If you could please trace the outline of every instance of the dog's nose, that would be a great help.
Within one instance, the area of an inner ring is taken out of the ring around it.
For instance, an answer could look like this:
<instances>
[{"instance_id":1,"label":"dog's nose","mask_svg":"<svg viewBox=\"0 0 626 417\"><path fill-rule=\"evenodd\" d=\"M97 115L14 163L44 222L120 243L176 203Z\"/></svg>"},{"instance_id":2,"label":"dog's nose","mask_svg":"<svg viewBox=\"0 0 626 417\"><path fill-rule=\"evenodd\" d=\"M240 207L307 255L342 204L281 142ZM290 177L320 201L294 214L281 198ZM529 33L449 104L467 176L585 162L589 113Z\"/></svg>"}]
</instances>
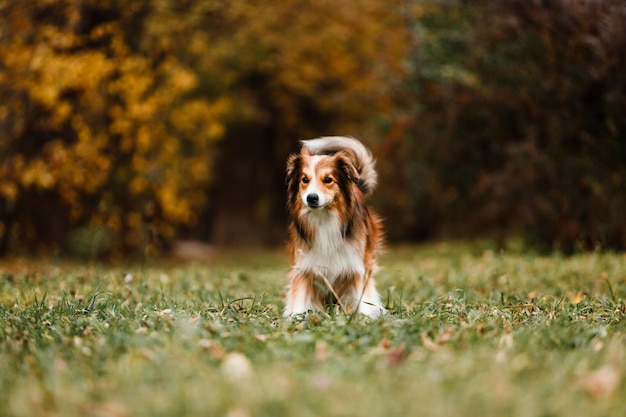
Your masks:
<instances>
[{"instance_id":1,"label":"dog's nose","mask_svg":"<svg viewBox=\"0 0 626 417\"><path fill-rule=\"evenodd\" d=\"M314 208L318 206L319 204L319 196L315 193L310 193L312 194L308 194L306 198L307 203L309 206Z\"/></svg>"}]
</instances>

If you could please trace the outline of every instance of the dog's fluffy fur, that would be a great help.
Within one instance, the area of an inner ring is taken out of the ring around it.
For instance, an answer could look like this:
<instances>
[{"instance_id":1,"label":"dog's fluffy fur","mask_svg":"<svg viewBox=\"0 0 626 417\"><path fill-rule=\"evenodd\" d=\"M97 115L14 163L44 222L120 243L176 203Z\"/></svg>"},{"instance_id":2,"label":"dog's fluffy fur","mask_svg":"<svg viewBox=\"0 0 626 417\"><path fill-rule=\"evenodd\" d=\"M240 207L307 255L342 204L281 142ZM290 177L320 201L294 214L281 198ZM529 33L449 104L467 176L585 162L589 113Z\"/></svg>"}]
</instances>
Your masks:
<instances>
[{"instance_id":1,"label":"dog's fluffy fur","mask_svg":"<svg viewBox=\"0 0 626 417\"><path fill-rule=\"evenodd\" d=\"M379 217L369 209L366 199L378 182L372 155L360 142L352 138L335 136L303 141L301 152L290 156L287 165L288 208L291 218L289 229L289 252L292 266L289 275L289 283L284 316L289 317L312 309L323 310L331 304L337 303L349 313L357 311L371 317L376 317L384 311L380 297L375 287L374 274L377 268L376 261L382 238L382 226Z\"/></svg>"}]
</instances>

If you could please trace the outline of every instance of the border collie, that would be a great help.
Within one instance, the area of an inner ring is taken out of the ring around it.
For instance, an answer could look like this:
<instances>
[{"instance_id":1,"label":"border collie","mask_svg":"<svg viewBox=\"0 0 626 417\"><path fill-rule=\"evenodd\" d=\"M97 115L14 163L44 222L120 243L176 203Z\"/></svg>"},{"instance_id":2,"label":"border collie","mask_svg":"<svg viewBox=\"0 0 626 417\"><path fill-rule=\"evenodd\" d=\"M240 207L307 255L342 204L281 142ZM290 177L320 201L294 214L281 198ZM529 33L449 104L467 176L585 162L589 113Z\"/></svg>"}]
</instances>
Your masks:
<instances>
[{"instance_id":1,"label":"border collie","mask_svg":"<svg viewBox=\"0 0 626 417\"><path fill-rule=\"evenodd\" d=\"M289 317L312 310L323 310L336 303L347 314L358 312L375 318L385 311L375 286L374 275L377 269L376 259L380 249L383 232L381 220L367 205L366 198L378 183L372 155L358 140L349 137L333 136L303 141L300 153L289 155L286 180L288 196L287 207L291 216L289 228L289 250L291 265L284 317Z\"/></svg>"}]
</instances>

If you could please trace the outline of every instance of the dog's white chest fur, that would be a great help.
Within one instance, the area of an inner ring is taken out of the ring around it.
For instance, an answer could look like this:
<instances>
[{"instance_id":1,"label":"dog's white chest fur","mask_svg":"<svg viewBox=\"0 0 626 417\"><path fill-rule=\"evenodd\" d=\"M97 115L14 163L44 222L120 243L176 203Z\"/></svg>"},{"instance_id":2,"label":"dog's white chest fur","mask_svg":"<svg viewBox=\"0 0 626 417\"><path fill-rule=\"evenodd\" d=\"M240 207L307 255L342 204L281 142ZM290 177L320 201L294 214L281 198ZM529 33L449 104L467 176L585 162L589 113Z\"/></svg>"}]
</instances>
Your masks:
<instances>
[{"instance_id":1,"label":"dog's white chest fur","mask_svg":"<svg viewBox=\"0 0 626 417\"><path fill-rule=\"evenodd\" d=\"M295 267L300 270L307 271L323 276L332 283L337 277L347 274L355 274L365 275L365 269L362 251L357 242L349 242L345 240L341 224L336 213L327 211L312 212L307 215L307 220L312 224L314 232L314 238L310 249L298 248Z\"/></svg>"}]
</instances>

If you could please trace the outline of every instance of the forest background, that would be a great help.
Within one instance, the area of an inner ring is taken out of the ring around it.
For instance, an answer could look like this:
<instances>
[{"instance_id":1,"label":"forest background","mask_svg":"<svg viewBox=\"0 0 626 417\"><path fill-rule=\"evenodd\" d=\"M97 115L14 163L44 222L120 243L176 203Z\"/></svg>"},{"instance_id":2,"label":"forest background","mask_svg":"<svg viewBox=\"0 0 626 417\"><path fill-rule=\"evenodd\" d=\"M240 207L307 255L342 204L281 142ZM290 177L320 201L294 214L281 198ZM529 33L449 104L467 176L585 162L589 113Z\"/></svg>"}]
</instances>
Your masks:
<instances>
[{"instance_id":1,"label":"forest background","mask_svg":"<svg viewBox=\"0 0 626 417\"><path fill-rule=\"evenodd\" d=\"M490 1L368 0L317 1L107 0L7 0L0 2L0 253L55 253L113 257L167 250L179 239L195 239L219 246L274 245L284 242L286 219L284 178L286 155L298 149L298 140L327 135L351 135L364 141L375 154L381 182L372 203L384 216L390 242L417 241L445 237L492 237L502 244L514 237L539 250L626 249L626 7L621 0Z\"/></svg>"}]
</instances>

